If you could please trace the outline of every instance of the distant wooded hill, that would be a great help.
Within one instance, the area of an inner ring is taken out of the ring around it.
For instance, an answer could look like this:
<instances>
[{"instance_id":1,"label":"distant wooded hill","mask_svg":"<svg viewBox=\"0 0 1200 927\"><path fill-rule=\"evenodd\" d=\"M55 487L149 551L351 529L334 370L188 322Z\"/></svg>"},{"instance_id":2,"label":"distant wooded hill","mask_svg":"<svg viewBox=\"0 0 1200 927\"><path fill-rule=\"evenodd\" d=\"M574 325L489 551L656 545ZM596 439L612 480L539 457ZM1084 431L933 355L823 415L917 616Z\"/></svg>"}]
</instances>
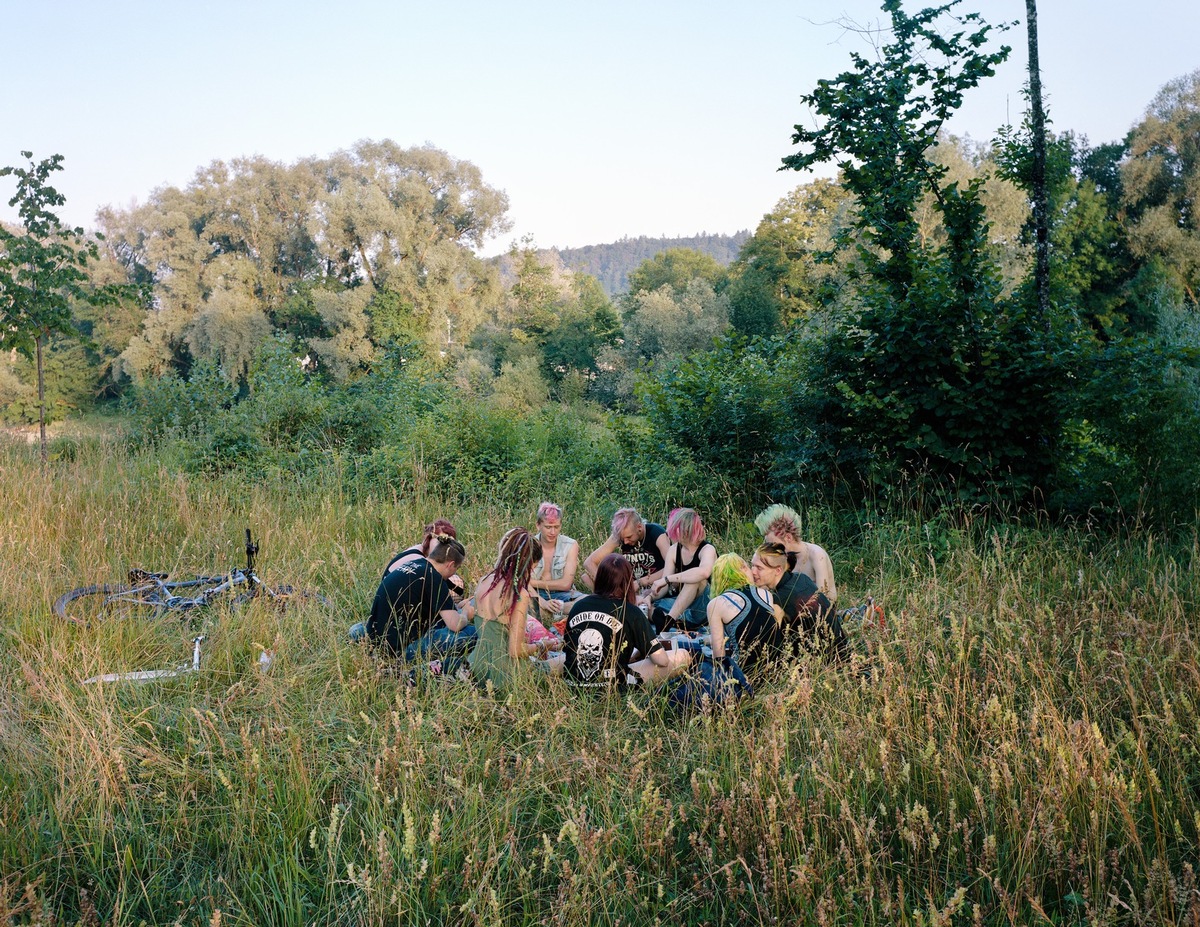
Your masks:
<instances>
[{"instance_id":1,"label":"distant wooded hill","mask_svg":"<svg viewBox=\"0 0 1200 927\"><path fill-rule=\"evenodd\" d=\"M743 230L731 235L701 233L695 236L673 238L640 236L636 238L625 238L611 243L564 249L551 249L559 255L564 265L574 270L589 273L598 279L607 295L612 296L628 289L628 275L645 261L670 248L689 248L709 255L726 267L736 258L741 247L750 237L750 230Z\"/></svg>"}]
</instances>

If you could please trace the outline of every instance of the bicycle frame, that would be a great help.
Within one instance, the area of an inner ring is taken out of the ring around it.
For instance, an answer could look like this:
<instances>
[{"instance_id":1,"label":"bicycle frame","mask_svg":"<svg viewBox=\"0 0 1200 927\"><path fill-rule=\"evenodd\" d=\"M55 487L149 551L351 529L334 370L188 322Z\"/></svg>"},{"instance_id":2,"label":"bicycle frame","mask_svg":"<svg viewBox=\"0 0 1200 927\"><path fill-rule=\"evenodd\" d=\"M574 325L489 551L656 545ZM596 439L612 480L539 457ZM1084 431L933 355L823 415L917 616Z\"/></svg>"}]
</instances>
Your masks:
<instances>
[{"instance_id":1,"label":"bicycle frame","mask_svg":"<svg viewBox=\"0 0 1200 927\"><path fill-rule=\"evenodd\" d=\"M247 565L245 569L233 568L224 580L192 597L177 595L171 591L167 575L136 570L130 572L130 583L138 587L127 591L111 594L106 600L107 605L124 601L137 604L154 604L161 608L171 610L187 610L204 607L213 600L240 586L248 585L252 596L259 596L264 585L254 571L254 561L259 549L258 544L252 540L251 531L248 527L245 532ZM147 583L154 584L153 593L147 587Z\"/></svg>"}]
</instances>

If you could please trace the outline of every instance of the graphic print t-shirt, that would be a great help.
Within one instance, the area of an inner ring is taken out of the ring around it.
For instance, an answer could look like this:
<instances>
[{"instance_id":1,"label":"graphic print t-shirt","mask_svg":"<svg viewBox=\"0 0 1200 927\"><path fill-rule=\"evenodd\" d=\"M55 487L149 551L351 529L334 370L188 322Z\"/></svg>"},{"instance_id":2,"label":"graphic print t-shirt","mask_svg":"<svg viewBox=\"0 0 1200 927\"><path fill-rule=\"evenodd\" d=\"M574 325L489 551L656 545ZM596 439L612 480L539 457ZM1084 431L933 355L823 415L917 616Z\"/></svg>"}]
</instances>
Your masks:
<instances>
[{"instance_id":1,"label":"graphic print t-shirt","mask_svg":"<svg viewBox=\"0 0 1200 927\"><path fill-rule=\"evenodd\" d=\"M635 581L664 569L665 561L657 545L658 539L666 533L662 525L646 522L644 538L640 543L629 545L622 544L619 549L620 554L628 560L633 570Z\"/></svg>"},{"instance_id":2,"label":"graphic print t-shirt","mask_svg":"<svg viewBox=\"0 0 1200 927\"><path fill-rule=\"evenodd\" d=\"M564 677L567 684L579 688L599 689L625 685L628 667L634 647L643 657L660 648L648 621L640 609L607 597L590 595L576 602L567 618L564 645L565 658Z\"/></svg>"},{"instance_id":3,"label":"graphic print t-shirt","mask_svg":"<svg viewBox=\"0 0 1200 927\"><path fill-rule=\"evenodd\" d=\"M392 571L394 566L402 559L407 557L422 556L421 549L419 546L414 546L401 551L391 558L384 570L383 577L385 577Z\"/></svg>"},{"instance_id":4,"label":"graphic print t-shirt","mask_svg":"<svg viewBox=\"0 0 1200 927\"><path fill-rule=\"evenodd\" d=\"M383 641L395 654L402 654L406 647L432 629L440 622L440 611L454 609L448 585L429 560L420 557L403 564L385 576L379 585L367 626L368 639Z\"/></svg>"}]
</instances>

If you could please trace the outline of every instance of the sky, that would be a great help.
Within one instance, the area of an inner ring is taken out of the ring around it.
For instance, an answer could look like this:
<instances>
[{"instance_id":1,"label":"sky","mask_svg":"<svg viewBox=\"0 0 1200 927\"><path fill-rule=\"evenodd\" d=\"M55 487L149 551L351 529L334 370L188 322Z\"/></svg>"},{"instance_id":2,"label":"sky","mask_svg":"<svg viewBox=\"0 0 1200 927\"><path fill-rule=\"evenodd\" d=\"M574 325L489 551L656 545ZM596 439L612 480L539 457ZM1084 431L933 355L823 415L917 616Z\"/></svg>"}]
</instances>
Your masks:
<instances>
[{"instance_id":1,"label":"sky","mask_svg":"<svg viewBox=\"0 0 1200 927\"><path fill-rule=\"evenodd\" d=\"M60 217L91 229L98 207L130 208L160 186L185 186L199 168L214 161L256 154L284 163L346 149L359 139L391 139L404 146L433 145L480 167L485 182L508 193L512 229L489 242L482 253L495 254L527 236L539 247L575 247L631 237L727 233L750 229L807 175L778 171L795 123L813 124L799 97L849 67L850 51L871 52L862 35L838 22L870 26L883 20L880 3L863 0L609 0L605 2L345 0L337 4L302 0L0 0L0 22L6 34L0 66L0 164L23 164L20 151L66 156L54 183L67 198ZM1037 13L1043 83L1054 131L1071 130L1097 144L1121 139L1139 120L1161 85L1200 68L1200 4L1181 0L1043 0ZM1014 48L1007 64L966 99L949 130L983 141L1000 126L1022 119L1026 59L1025 0L963 0L955 11L981 13L989 23L1016 23L1000 40ZM15 220L11 178L0 179L0 219Z\"/></svg>"}]
</instances>

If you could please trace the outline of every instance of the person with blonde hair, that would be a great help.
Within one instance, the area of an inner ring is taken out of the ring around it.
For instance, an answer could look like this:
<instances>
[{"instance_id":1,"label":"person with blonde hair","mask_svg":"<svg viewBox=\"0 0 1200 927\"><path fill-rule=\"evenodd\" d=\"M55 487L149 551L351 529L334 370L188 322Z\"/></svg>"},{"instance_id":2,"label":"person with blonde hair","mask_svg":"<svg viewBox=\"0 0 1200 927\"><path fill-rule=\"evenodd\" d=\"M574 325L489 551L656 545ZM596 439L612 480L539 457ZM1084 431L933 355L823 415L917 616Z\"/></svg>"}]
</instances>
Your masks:
<instances>
[{"instance_id":1,"label":"person with blonde hair","mask_svg":"<svg viewBox=\"0 0 1200 927\"><path fill-rule=\"evenodd\" d=\"M669 514L666 530L670 545L664 573L651 587L651 598L656 600L657 608L668 612L664 624L669 626L681 622L689 629L701 628L707 621L707 607L709 600L709 581L717 556L715 547L706 540L706 531L698 513L689 508L677 508Z\"/></svg>"},{"instance_id":2,"label":"person with blonde hair","mask_svg":"<svg viewBox=\"0 0 1200 927\"><path fill-rule=\"evenodd\" d=\"M514 677L529 655L545 656L548 646L528 646L525 635L526 617L530 606L531 594L529 583L534 567L542 561L542 547L524 527L516 527L507 532L501 540L495 565L478 583L475 594L476 610L474 624L477 634L477 642L468 659L472 676L480 685L491 684L496 691L503 692L510 688Z\"/></svg>"},{"instance_id":3,"label":"person with blonde hair","mask_svg":"<svg viewBox=\"0 0 1200 927\"><path fill-rule=\"evenodd\" d=\"M788 559L782 544L764 542L755 552L749 567L738 555L726 555L729 559L714 570L713 597L708 609L708 614L713 660L718 661L728 657L748 673L757 664L778 657L782 643L782 609L777 609L772 591L787 571Z\"/></svg>"},{"instance_id":4,"label":"person with blonde hair","mask_svg":"<svg viewBox=\"0 0 1200 927\"><path fill-rule=\"evenodd\" d=\"M826 551L820 545L802 540L801 516L790 507L780 504L772 504L755 518L754 523L763 536L764 542L782 544L787 552L791 571L809 576L815 584L818 592L824 595L832 606L836 606L837 594L832 563Z\"/></svg>"},{"instance_id":5,"label":"person with blonde hair","mask_svg":"<svg viewBox=\"0 0 1200 927\"><path fill-rule=\"evenodd\" d=\"M541 502L537 510L536 521L538 531L535 538L542 550L541 560L534 566L529 585L537 597L535 602L544 613L557 617L569 603L581 595L573 588L579 560L579 546L576 540L562 533L562 508L554 502Z\"/></svg>"},{"instance_id":6,"label":"person with blonde hair","mask_svg":"<svg viewBox=\"0 0 1200 927\"><path fill-rule=\"evenodd\" d=\"M635 508L622 508L615 513L612 520L610 534L604 543L587 557L584 564L585 575L583 581L588 589L593 589L599 564L610 554L617 553L629 561L633 572L636 591L649 590L664 572L670 545L665 530L661 525L645 521Z\"/></svg>"},{"instance_id":7,"label":"person with blonde hair","mask_svg":"<svg viewBox=\"0 0 1200 927\"><path fill-rule=\"evenodd\" d=\"M787 570L786 551L778 544L764 545L756 551L750 564L737 554L729 553L717 558L711 575L712 597L708 608L711 654L699 662L694 671L670 693L669 700L676 708L687 710L707 705L718 705L753 693L752 681L747 675L779 654L783 638L781 621L782 613L775 605L771 589Z\"/></svg>"}]
</instances>

